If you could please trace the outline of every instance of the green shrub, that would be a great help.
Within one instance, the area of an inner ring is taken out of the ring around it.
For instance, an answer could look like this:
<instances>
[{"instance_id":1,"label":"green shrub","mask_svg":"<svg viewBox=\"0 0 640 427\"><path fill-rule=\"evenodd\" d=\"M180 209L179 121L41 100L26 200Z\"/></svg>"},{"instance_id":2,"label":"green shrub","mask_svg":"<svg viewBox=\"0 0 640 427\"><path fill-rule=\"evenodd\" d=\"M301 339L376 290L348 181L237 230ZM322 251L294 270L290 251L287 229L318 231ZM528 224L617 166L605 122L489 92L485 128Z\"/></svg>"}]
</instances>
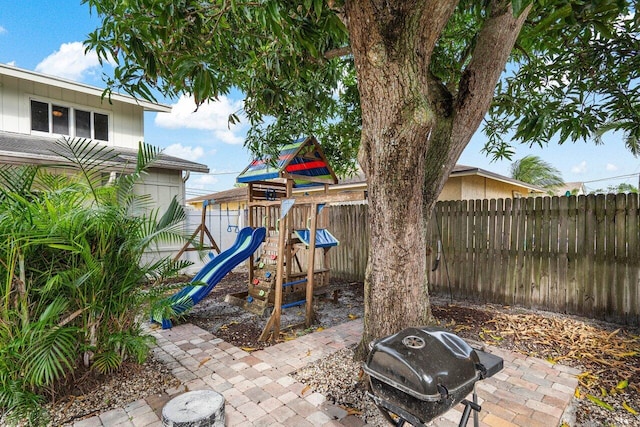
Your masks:
<instances>
[{"instance_id":1,"label":"green shrub","mask_svg":"<svg viewBox=\"0 0 640 427\"><path fill-rule=\"evenodd\" d=\"M0 411L10 420L25 420L30 424L42 424L47 418L39 410L45 394L54 394L57 386L82 365L103 372L113 372L128 358L140 363L146 359L151 338L142 332L139 322L161 294L143 286L151 280L174 275L187 264L165 258L155 261L146 261L143 255L153 250L160 241L183 242L182 223L185 217L182 207L174 200L162 215L150 208L151 198L134 194L133 188L158 155L157 149L141 143L136 164L129 172L122 171L114 181L103 183L113 170L116 155L109 149L81 139L60 139L55 153L67 159L64 165L56 165L57 175L37 167L0 167L0 312Z\"/></svg>"}]
</instances>

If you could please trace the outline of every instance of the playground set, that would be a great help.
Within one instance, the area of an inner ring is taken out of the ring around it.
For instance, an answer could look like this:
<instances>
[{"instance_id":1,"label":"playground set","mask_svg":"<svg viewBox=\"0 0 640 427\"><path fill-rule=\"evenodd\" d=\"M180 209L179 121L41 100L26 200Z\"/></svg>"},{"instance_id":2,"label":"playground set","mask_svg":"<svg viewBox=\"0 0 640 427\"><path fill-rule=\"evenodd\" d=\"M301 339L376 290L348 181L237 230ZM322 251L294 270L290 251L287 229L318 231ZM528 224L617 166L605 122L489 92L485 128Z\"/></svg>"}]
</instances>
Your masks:
<instances>
[{"instance_id":1,"label":"playground set","mask_svg":"<svg viewBox=\"0 0 640 427\"><path fill-rule=\"evenodd\" d=\"M174 258L174 260L179 260L183 253L188 251L215 250L219 255L221 251L217 243L206 225L207 208L211 205L211 201L205 199L202 204L201 218L201 222L188 240L179 251ZM198 237L199 245L194 245L193 243L197 235ZM209 240L208 245L205 245L204 240L205 234Z\"/></svg>"},{"instance_id":2,"label":"playground set","mask_svg":"<svg viewBox=\"0 0 640 427\"><path fill-rule=\"evenodd\" d=\"M192 281L204 281L208 286L188 286L170 298L173 311L178 315L204 298L224 275L247 258L249 277L247 291L227 295L225 301L261 315L271 310L271 315L259 339L265 341L278 338L280 331L280 319L283 308L305 305L305 325L310 326L314 321L313 296L338 290L330 286L330 273L329 250L340 243L326 228L322 210L327 203L361 200L365 197L363 192L328 194L328 185L337 183L337 179L315 137L300 139L282 148L277 159L255 159L237 178L238 183L248 184L248 226L239 231L235 245L213 258ZM164 327L171 327L169 319L152 319L161 323ZM312 187L323 186L322 191L315 191L310 195Z\"/></svg>"}]
</instances>

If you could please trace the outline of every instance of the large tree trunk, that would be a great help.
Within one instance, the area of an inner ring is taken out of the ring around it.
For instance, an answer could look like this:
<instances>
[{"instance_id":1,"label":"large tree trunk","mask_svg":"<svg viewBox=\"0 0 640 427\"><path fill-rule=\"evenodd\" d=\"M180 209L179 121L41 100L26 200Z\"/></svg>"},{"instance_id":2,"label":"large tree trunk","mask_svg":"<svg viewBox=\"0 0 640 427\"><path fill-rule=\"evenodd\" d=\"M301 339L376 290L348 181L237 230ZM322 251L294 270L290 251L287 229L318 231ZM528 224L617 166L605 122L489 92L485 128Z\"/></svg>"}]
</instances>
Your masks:
<instances>
[{"instance_id":1,"label":"large tree trunk","mask_svg":"<svg viewBox=\"0 0 640 427\"><path fill-rule=\"evenodd\" d=\"M362 137L359 160L367 176L369 190L370 250L365 282L365 305L364 334L361 349L372 339L394 333L407 326L425 325L432 321L428 290L426 239L426 226L431 211L450 172L488 109L496 82L505 64L526 14L514 19L508 1L495 1L479 37L474 54L463 75L456 93L450 93L429 71L431 54L442 30L455 8L457 1L416 1L354 0L346 2L345 11L358 78L362 112Z\"/></svg>"}]
</instances>

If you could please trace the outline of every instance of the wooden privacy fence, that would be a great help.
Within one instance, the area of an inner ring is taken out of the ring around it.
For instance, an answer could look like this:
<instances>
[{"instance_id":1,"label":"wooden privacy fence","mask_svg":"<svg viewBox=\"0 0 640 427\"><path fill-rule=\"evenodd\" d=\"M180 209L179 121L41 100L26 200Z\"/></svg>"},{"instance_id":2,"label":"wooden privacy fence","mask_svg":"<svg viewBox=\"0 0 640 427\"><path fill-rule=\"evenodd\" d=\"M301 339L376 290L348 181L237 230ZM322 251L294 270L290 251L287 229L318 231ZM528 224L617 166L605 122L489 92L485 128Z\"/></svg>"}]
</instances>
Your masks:
<instances>
[{"instance_id":1,"label":"wooden privacy fence","mask_svg":"<svg viewBox=\"0 0 640 427\"><path fill-rule=\"evenodd\" d=\"M486 200L450 201L437 203L428 232L427 240L432 246L431 263L438 254L438 237L441 241L440 264L437 270L428 274L431 292L458 298L543 309L633 324L640 324L640 226L639 199L637 194L602 195ZM349 280L363 280L366 262L367 244L366 206L342 206L332 208L331 228L338 235L345 235L332 261L334 275Z\"/></svg>"},{"instance_id":2,"label":"wooden privacy fence","mask_svg":"<svg viewBox=\"0 0 640 427\"><path fill-rule=\"evenodd\" d=\"M337 247L333 248L330 254L331 276L337 279L348 281L364 281L369 245L369 228L368 205L364 204L329 206L324 209L327 221L327 227L340 243Z\"/></svg>"}]
</instances>

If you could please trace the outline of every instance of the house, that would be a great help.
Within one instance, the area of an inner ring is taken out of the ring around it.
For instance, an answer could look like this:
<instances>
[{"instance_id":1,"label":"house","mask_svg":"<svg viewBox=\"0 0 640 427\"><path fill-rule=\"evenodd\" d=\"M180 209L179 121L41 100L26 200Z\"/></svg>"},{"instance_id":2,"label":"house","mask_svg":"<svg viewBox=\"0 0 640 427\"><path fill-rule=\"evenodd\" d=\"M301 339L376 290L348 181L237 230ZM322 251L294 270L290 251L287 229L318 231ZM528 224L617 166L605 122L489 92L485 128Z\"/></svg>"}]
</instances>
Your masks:
<instances>
[{"instance_id":1,"label":"house","mask_svg":"<svg viewBox=\"0 0 640 427\"><path fill-rule=\"evenodd\" d=\"M476 167L461 165L455 165L439 196L438 201L453 200L462 200L485 199L512 198L547 195L545 189ZM364 174L361 172L353 177L341 180L337 185L330 187L330 192L335 191L359 190L366 189L366 180Z\"/></svg>"},{"instance_id":2,"label":"house","mask_svg":"<svg viewBox=\"0 0 640 427\"><path fill-rule=\"evenodd\" d=\"M479 168L462 165L456 165L450 175L440 195L438 200L461 200L484 199L512 198L534 196L543 196L547 194L545 189L507 177ZM243 206L247 199L246 188L240 187L187 200L186 204L200 210L203 200L211 200L215 203L223 203L236 209ZM350 191L365 191L367 186L364 174L360 173L350 178L342 179L337 184L328 186L328 194ZM317 191L324 191L324 187L308 187L310 188L294 189L292 193L303 193L312 194Z\"/></svg>"},{"instance_id":3,"label":"house","mask_svg":"<svg viewBox=\"0 0 640 427\"><path fill-rule=\"evenodd\" d=\"M59 163L61 159L52 152L53 142L62 136L89 138L96 142L113 148L120 162L113 165L113 171L120 171L124 165L135 161L139 142L144 140L144 112L170 112L171 108L165 105L138 100L121 94L112 94L109 100L102 98L103 89L6 65L0 63L0 164L18 165ZM208 166L162 154L142 183L135 190L140 194L150 194L159 209L166 207L174 196L183 204L185 200L185 180L189 172L208 172Z\"/></svg>"},{"instance_id":4,"label":"house","mask_svg":"<svg viewBox=\"0 0 640 427\"><path fill-rule=\"evenodd\" d=\"M186 201L187 206L197 210L202 209L202 205L205 200L220 209L227 209L232 210L245 209L247 204L247 189L246 185L241 187L235 187L231 189L192 198Z\"/></svg>"},{"instance_id":5,"label":"house","mask_svg":"<svg viewBox=\"0 0 640 427\"><path fill-rule=\"evenodd\" d=\"M547 194L546 189L476 167L461 165L456 165L450 175L442 191L438 200L459 200L512 198L536 196L543 196Z\"/></svg>"},{"instance_id":6,"label":"house","mask_svg":"<svg viewBox=\"0 0 640 427\"><path fill-rule=\"evenodd\" d=\"M52 152L56 140L63 136L70 137L86 138L111 148L117 156L106 175L116 172L126 172L128 165L135 164L139 142L144 140L144 112L170 112L171 108L165 105L138 100L121 94L112 94L110 99L102 99L103 89L6 65L0 63L0 165L31 165L60 163L64 160ZM208 172L208 166L175 157L161 154L141 183L137 184L134 190L137 194L149 194L154 202L152 207L164 211L174 197L183 205L185 201L185 183L190 172ZM176 252L180 248L175 245L167 245L157 250L162 257Z\"/></svg>"},{"instance_id":7,"label":"house","mask_svg":"<svg viewBox=\"0 0 640 427\"><path fill-rule=\"evenodd\" d=\"M565 182L564 184L557 186L553 187L551 193L557 196L576 195L574 196L582 195L586 195L587 191L583 182Z\"/></svg>"}]
</instances>

